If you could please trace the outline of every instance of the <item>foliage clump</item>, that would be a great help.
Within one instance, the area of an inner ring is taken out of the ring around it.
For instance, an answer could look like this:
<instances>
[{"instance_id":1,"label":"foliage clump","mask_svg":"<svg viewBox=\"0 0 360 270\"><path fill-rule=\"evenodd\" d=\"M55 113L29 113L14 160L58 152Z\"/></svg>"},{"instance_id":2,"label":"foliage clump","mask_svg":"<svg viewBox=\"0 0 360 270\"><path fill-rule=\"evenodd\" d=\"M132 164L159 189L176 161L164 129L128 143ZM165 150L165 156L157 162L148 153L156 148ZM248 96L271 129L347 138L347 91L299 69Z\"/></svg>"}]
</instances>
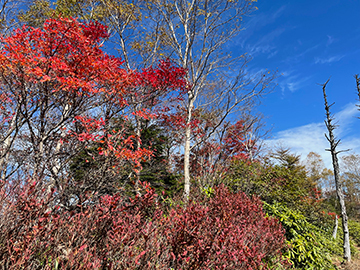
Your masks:
<instances>
[{"instance_id":1,"label":"foliage clump","mask_svg":"<svg viewBox=\"0 0 360 270\"><path fill-rule=\"evenodd\" d=\"M336 269L334 265L331 262L331 256L334 252L334 248L336 245L335 241L331 240L331 232L323 230L315 225L308 222L306 218L298 211L292 210L285 206L277 203L272 205L265 203L264 207L269 214L278 218L285 229L286 242L289 248L284 253L284 255L295 268L300 269Z\"/></svg>"},{"instance_id":2,"label":"foliage clump","mask_svg":"<svg viewBox=\"0 0 360 270\"><path fill-rule=\"evenodd\" d=\"M92 201L91 197L87 197L82 205L78 205L77 211L69 211L59 208L50 193L47 198L40 198L39 194L45 192L35 183L16 187L10 195L13 201L6 200L10 186L2 185L0 206L2 213L0 224L2 235L0 242L0 263L10 269L168 269L269 269L276 264L287 265L281 258L281 250L284 245L284 231L276 219L265 216L259 199L251 199L241 192L233 193L223 186L214 188L211 196L198 192L189 201L169 208L157 201L157 196L149 185L142 185L143 194L127 200L118 194L104 196L97 202Z\"/></svg>"},{"instance_id":3,"label":"foliage clump","mask_svg":"<svg viewBox=\"0 0 360 270\"><path fill-rule=\"evenodd\" d=\"M246 160L238 160L234 162L227 172L227 176L223 181L235 191L240 190L244 191L248 196L259 196L264 203L264 209L268 215L276 217L280 222L285 230L286 241L288 248L283 250L284 257L297 269L335 269L332 263L332 258L341 255L341 246L340 242L332 238L333 227L335 223L331 216L325 213L328 207L322 196L321 189L319 189L315 181L308 177L304 166L300 165L298 156L293 156L287 152L281 151L276 158L280 159L277 165L268 161L270 160L250 162Z\"/></svg>"}]
</instances>

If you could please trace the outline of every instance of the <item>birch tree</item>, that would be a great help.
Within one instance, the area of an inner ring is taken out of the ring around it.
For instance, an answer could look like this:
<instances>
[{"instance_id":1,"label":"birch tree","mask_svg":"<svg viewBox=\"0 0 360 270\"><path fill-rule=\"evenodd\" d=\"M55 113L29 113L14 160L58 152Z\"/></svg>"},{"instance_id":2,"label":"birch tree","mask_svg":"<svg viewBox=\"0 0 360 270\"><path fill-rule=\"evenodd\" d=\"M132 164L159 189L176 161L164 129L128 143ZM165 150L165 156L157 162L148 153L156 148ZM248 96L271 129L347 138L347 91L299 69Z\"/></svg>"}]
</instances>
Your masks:
<instances>
[{"instance_id":1,"label":"birch tree","mask_svg":"<svg viewBox=\"0 0 360 270\"><path fill-rule=\"evenodd\" d=\"M230 114L241 107L245 108L250 105L254 98L258 96L269 86L272 76L268 77L263 74L259 77L250 75L245 71L249 59L244 55L233 58L226 52L226 47L233 38L237 36L242 29L241 19L256 9L253 0L227 1L211 1L205 0L179 1L156 0L149 1L151 8L156 10L163 22L162 34L171 51L170 55L177 61L179 65L187 70L187 77L188 83L183 106L185 113L185 126L183 135L184 169L184 196L188 197L190 193L190 153L197 144L192 141L192 124L194 109L201 108L218 112L218 121L207 135L211 136ZM237 76L229 78L223 68L232 68L236 67ZM203 141L210 137L205 137Z\"/></svg>"},{"instance_id":2,"label":"birch tree","mask_svg":"<svg viewBox=\"0 0 360 270\"><path fill-rule=\"evenodd\" d=\"M215 134L217 129L222 125L229 115L240 108L244 110L251 108L254 98L258 97L269 85L274 75L269 72L254 75L247 72L247 65L250 59L245 54L238 57L233 57L227 52L226 47L242 30L242 18L257 9L254 5L255 0L219 1L197 0L187 1L179 0L175 1L161 0L135 1L127 2L100 0L101 5L105 11L107 23L111 28L121 49L120 51L128 67L141 63L146 66L154 63L154 59L161 57L169 57L182 67L187 70L187 84L182 109L184 113L183 147L184 157L184 196L188 198L190 191L190 159L191 151ZM196 109L218 114L213 117L217 122L201 140L193 140L193 116ZM232 69L234 76L229 76L225 69ZM137 108L142 104L136 103Z\"/></svg>"}]
</instances>

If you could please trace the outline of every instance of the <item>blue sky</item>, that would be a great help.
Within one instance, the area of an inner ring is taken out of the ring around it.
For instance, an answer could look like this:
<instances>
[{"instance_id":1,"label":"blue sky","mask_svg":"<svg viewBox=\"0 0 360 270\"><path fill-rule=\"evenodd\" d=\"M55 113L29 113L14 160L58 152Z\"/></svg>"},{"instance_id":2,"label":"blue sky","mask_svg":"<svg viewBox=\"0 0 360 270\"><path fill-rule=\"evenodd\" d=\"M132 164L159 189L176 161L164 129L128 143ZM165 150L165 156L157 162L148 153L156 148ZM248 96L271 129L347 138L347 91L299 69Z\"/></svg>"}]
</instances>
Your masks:
<instances>
[{"instance_id":1,"label":"blue sky","mask_svg":"<svg viewBox=\"0 0 360 270\"><path fill-rule=\"evenodd\" d=\"M295 1L274 0L270 1L260 0L257 3L258 10L244 20L244 29L234 44L233 51L248 52L253 58L248 68L253 72L264 69L277 70L281 75L277 80L277 86L273 92L265 97L259 109L266 117L267 126L272 128L272 138L267 141L268 145L272 146L280 143L305 157L308 152L313 151L319 153L323 158L327 167L331 165L330 153L324 150L329 146L324 136L326 131L324 123L325 115L321 84L330 78L327 90L329 104L335 102L332 111L340 127L335 132L342 142L339 149L349 149L353 152L360 153L360 138L358 134L360 130L360 115L355 106L357 102L356 84L353 76L360 72L360 1L350 0L321 0L311 1L307 0Z\"/></svg>"}]
</instances>

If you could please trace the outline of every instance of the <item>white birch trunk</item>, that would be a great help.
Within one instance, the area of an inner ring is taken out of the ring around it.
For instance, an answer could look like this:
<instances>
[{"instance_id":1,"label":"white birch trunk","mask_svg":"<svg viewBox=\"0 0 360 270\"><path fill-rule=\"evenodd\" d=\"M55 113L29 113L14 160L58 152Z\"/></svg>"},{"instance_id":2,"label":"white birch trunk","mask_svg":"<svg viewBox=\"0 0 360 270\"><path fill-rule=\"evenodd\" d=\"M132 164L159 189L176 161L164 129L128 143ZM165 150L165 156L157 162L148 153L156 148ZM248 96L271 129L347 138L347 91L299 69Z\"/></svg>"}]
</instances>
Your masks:
<instances>
[{"instance_id":1,"label":"white birch trunk","mask_svg":"<svg viewBox=\"0 0 360 270\"><path fill-rule=\"evenodd\" d=\"M191 131L191 127L189 126L187 126L185 131L184 150L184 197L187 198L189 197L190 193L190 147Z\"/></svg>"},{"instance_id":2,"label":"white birch trunk","mask_svg":"<svg viewBox=\"0 0 360 270\"><path fill-rule=\"evenodd\" d=\"M9 130L4 141L3 140L0 152L0 164L1 180L5 180L7 172L7 168L10 155L10 149L13 142L14 138L11 134L15 131L17 127L16 125L20 123L17 123L19 115L18 107L9 125Z\"/></svg>"},{"instance_id":3,"label":"white birch trunk","mask_svg":"<svg viewBox=\"0 0 360 270\"><path fill-rule=\"evenodd\" d=\"M338 227L338 215L336 215L335 218L335 225L333 230L333 234L332 235L333 239L336 239Z\"/></svg>"}]
</instances>

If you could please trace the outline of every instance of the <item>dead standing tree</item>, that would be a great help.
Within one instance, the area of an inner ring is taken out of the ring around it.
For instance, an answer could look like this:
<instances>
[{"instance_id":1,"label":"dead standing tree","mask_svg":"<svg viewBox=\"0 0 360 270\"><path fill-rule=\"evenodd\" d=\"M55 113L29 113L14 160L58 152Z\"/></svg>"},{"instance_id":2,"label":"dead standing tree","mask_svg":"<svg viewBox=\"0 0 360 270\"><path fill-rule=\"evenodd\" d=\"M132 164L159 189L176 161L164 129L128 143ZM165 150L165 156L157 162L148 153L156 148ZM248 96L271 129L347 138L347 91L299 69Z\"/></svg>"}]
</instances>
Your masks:
<instances>
[{"instance_id":1,"label":"dead standing tree","mask_svg":"<svg viewBox=\"0 0 360 270\"><path fill-rule=\"evenodd\" d=\"M343 243L344 255L343 257L346 262L350 262L351 260L350 242L349 238L348 221L342 184L340 178L340 173L337 155L341 152L345 152L335 150L340 142L334 135L334 130L336 126L333 122L334 119L330 112L330 107L335 103L328 105L326 93L326 87L329 80L322 85L325 105L326 117L325 123L329 134L324 134L330 144L330 149L325 149L331 152L334 174L337 195L341 209L342 224L343 230L343 237L344 241Z\"/></svg>"},{"instance_id":2,"label":"dead standing tree","mask_svg":"<svg viewBox=\"0 0 360 270\"><path fill-rule=\"evenodd\" d=\"M359 100L360 102L360 79L359 74L357 74L353 77L355 77L357 89ZM360 108L359 109L360 111Z\"/></svg>"}]
</instances>

